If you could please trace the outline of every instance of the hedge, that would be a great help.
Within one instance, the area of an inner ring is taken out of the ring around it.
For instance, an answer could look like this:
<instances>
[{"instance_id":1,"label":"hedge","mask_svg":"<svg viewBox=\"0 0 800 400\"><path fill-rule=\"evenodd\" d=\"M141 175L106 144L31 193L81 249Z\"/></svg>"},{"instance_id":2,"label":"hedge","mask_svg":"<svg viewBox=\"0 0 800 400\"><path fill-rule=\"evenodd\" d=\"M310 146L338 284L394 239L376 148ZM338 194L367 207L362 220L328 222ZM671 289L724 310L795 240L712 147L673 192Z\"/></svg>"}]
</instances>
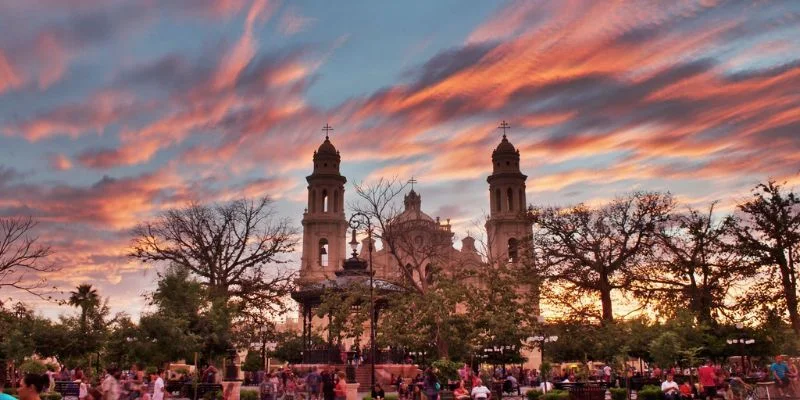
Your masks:
<instances>
[{"instance_id":1,"label":"hedge","mask_svg":"<svg viewBox=\"0 0 800 400\"><path fill-rule=\"evenodd\" d=\"M240 395L240 400L259 400L259 392L254 390L241 390Z\"/></svg>"},{"instance_id":2,"label":"hedge","mask_svg":"<svg viewBox=\"0 0 800 400\"><path fill-rule=\"evenodd\" d=\"M527 400L539 400L540 397L542 393L539 390L531 389L526 392L526 396Z\"/></svg>"},{"instance_id":3,"label":"hedge","mask_svg":"<svg viewBox=\"0 0 800 400\"><path fill-rule=\"evenodd\" d=\"M560 390L554 389L539 397L542 400L569 400L569 392L565 390Z\"/></svg>"},{"instance_id":4,"label":"hedge","mask_svg":"<svg viewBox=\"0 0 800 400\"><path fill-rule=\"evenodd\" d=\"M61 393L57 392L46 392L40 394L40 399L43 400L62 400L62 396Z\"/></svg>"},{"instance_id":5,"label":"hedge","mask_svg":"<svg viewBox=\"0 0 800 400\"><path fill-rule=\"evenodd\" d=\"M643 400L663 400L664 396L662 391L659 387L652 385L645 385L638 393L638 399Z\"/></svg>"},{"instance_id":6,"label":"hedge","mask_svg":"<svg viewBox=\"0 0 800 400\"><path fill-rule=\"evenodd\" d=\"M610 389L612 400L626 400L627 398L627 389L625 388L610 388Z\"/></svg>"},{"instance_id":7,"label":"hedge","mask_svg":"<svg viewBox=\"0 0 800 400\"><path fill-rule=\"evenodd\" d=\"M385 398L383 399L388 400L399 400L399 396L396 394L386 394ZM372 400L372 399L371 395L364 396L362 400Z\"/></svg>"}]
</instances>

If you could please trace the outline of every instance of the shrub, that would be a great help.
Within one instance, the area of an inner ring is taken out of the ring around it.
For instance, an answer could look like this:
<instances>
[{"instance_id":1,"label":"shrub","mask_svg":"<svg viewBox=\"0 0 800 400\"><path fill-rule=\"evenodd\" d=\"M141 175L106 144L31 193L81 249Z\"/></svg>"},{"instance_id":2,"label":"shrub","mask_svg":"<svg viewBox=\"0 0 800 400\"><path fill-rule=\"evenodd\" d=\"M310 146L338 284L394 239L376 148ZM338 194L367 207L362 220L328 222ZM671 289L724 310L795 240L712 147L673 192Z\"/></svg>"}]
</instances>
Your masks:
<instances>
[{"instance_id":1,"label":"shrub","mask_svg":"<svg viewBox=\"0 0 800 400\"><path fill-rule=\"evenodd\" d=\"M626 400L627 396L627 389L623 388L610 388L610 389L612 400Z\"/></svg>"},{"instance_id":2,"label":"shrub","mask_svg":"<svg viewBox=\"0 0 800 400\"><path fill-rule=\"evenodd\" d=\"M527 400L539 400L540 397L542 393L538 390L531 389L526 392L526 396Z\"/></svg>"},{"instance_id":3,"label":"shrub","mask_svg":"<svg viewBox=\"0 0 800 400\"><path fill-rule=\"evenodd\" d=\"M145 368L145 376L149 376L152 374L156 374L158 370L158 368L154 366L149 366Z\"/></svg>"},{"instance_id":4,"label":"shrub","mask_svg":"<svg viewBox=\"0 0 800 400\"><path fill-rule=\"evenodd\" d=\"M44 374L47 370L47 366L43 363L39 361L33 360L27 360L22 363L19 367L20 372L24 374L29 374L27 373L36 374Z\"/></svg>"},{"instance_id":5,"label":"shrub","mask_svg":"<svg viewBox=\"0 0 800 400\"><path fill-rule=\"evenodd\" d=\"M385 399L386 400L399 400L399 398L398 394L386 394ZM363 397L362 400L372 400L372 399L371 395L367 395Z\"/></svg>"},{"instance_id":6,"label":"shrub","mask_svg":"<svg viewBox=\"0 0 800 400\"><path fill-rule=\"evenodd\" d=\"M240 400L259 400L259 392L254 390L241 390L240 395Z\"/></svg>"},{"instance_id":7,"label":"shrub","mask_svg":"<svg viewBox=\"0 0 800 400\"><path fill-rule=\"evenodd\" d=\"M664 398L663 393L659 387L651 385L645 385L638 393L638 399L643 400L663 400Z\"/></svg>"},{"instance_id":8,"label":"shrub","mask_svg":"<svg viewBox=\"0 0 800 400\"><path fill-rule=\"evenodd\" d=\"M569 398L569 392L564 390L552 390L547 392L547 393L540 397L541 400L568 400Z\"/></svg>"},{"instance_id":9,"label":"shrub","mask_svg":"<svg viewBox=\"0 0 800 400\"><path fill-rule=\"evenodd\" d=\"M461 366L459 363L452 361L443 358L435 361L432 363L432 367L437 370L440 380L452 381L456 381L459 379L458 370Z\"/></svg>"},{"instance_id":10,"label":"shrub","mask_svg":"<svg viewBox=\"0 0 800 400\"><path fill-rule=\"evenodd\" d=\"M223 395L221 391L215 391L213 392L207 392L203 395L203 399L206 400L221 400L223 399Z\"/></svg>"},{"instance_id":11,"label":"shrub","mask_svg":"<svg viewBox=\"0 0 800 400\"><path fill-rule=\"evenodd\" d=\"M62 395L58 392L46 392L40 394L40 399L43 400L62 400Z\"/></svg>"}]
</instances>

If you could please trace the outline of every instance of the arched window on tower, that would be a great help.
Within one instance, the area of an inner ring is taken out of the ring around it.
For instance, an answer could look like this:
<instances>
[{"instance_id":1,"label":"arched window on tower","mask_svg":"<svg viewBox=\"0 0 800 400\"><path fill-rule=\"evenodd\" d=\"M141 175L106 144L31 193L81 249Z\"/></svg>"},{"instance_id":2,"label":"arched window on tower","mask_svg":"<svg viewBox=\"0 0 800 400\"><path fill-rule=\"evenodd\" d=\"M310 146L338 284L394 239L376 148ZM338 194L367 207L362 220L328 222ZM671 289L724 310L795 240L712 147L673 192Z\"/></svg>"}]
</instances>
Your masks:
<instances>
[{"instance_id":1,"label":"arched window on tower","mask_svg":"<svg viewBox=\"0 0 800 400\"><path fill-rule=\"evenodd\" d=\"M502 212L502 198L500 189L496 189L495 192L495 197L496 211L500 212L501 210Z\"/></svg>"},{"instance_id":2,"label":"arched window on tower","mask_svg":"<svg viewBox=\"0 0 800 400\"><path fill-rule=\"evenodd\" d=\"M316 207L317 203L316 202L316 191L314 190L310 190L309 209L309 210L312 214L316 212Z\"/></svg>"},{"instance_id":3,"label":"arched window on tower","mask_svg":"<svg viewBox=\"0 0 800 400\"><path fill-rule=\"evenodd\" d=\"M520 211L525 211L526 205L525 198L525 194L524 189L520 188L519 191L519 200L518 202Z\"/></svg>"},{"instance_id":4,"label":"arched window on tower","mask_svg":"<svg viewBox=\"0 0 800 400\"><path fill-rule=\"evenodd\" d=\"M329 197L327 191L328 190L323 190L322 195L322 212L327 213L329 210Z\"/></svg>"},{"instance_id":5,"label":"arched window on tower","mask_svg":"<svg viewBox=\"0 0 800 400\"><path fill-rule=\"evenodd\" d=\"M507 190L507 210L510 211L514 211L513 200L514 194L513 196L513 191L510 187Z\"/></svg>"},{"instance_id":6,"label":"arched window on tower","mask_svg":"<svg viewBox=\"0 0 800 400\"><path fill-rule=\"evenodd\" d=\"M334 212L338 212L339 210L339 194L338 190L336 190L334 191L333 200L333 206L332 211Z\"/></svg>"},{"instance_id":7,"label":"arched window on tower","mask_svg":"<svg viewBox=\"0 0 800 400\"><path fill-rule=\"evenodd\" d=\"M319 257L318 262L321 267L327 267L329 259L328 250L329 252L329 247L327 239L324 238L319 240Z\"/></svg>"},{"instance_id":8,"label":"arched window on tower","mask_svg":"<svg viewBox=\"0 0 800 400\"><path fill-rule=\"evenodd\" d=\"M518 260L518 240L514 238L510 238L508 241L508 252L509 262L517 262Z\"/></svg>"}]
</instances>

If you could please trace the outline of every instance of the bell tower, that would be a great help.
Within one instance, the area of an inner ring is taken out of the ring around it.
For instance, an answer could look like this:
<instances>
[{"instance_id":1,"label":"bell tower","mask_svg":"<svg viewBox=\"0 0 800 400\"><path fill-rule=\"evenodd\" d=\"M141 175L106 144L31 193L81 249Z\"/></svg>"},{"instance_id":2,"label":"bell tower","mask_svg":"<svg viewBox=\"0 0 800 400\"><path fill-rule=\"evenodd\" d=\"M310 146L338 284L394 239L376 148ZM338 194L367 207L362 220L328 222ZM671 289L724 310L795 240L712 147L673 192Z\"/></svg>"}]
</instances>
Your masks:
<instances>
[{"instance_id":1,"label":"bell tower","mask_svg":"<svg viewBox=\"0 0 800 400\"><path fill-rule=\"evenodd\" d=\"M486 179L489 185L490 215L486 223L486 227L489 244L490 258L494 263L507 262L519 262L522 243L531 235L531 226L527 223L524 213L527 207L527 203L525 189L527 176L521 173L520 166L520 152L507 140L506 131L511 128L504 120L498 128L503 130L502 140L492 153L493 173Z\"/></svg>"},{"instance_id":2,"label":"bell tower","mask_svg":"<svg viewBox=\"0 0 800 400\"><path fill-rule=\"evenodd\" d=\"M308 204L302 220L303 232L303 240L300 281L304 283L320 282L334 271L341 269L343 261L346 257L346 237L347 223L344 211L344 187L347 179L339 173L341 156L330 140L328 134L333 128L326 124L323 129L326 133L325 140L313 154L313 173L306 177L308 184Z\"/></svg>"}]
</instances>

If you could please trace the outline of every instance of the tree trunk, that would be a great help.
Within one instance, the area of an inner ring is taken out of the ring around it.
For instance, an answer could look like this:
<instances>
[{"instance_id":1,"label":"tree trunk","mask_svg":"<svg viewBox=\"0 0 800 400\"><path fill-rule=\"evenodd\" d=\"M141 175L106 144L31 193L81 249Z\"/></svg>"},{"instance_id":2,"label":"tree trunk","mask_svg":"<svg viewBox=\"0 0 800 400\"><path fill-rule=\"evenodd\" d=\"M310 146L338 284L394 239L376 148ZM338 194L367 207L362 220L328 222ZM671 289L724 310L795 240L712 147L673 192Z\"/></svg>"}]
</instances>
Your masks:
<instances>
[{"instance_id":1,"label":"tree trunk","mask_svg":"<svg viewBox=\"0 0 800 400\"><path fill-rule=\"evenodd\" d=\"M599 288L601 300L602 308L602 321L604 324L613 322L613 314L611 293L612 287L610 283L608 274L604 272L600 276Z\"/></svg>"},{"instance_id":2,"label":"tree trunk","mask_svg":"<svg viewBox=\"0 0 800 400\"><path fill-rule=\"evenodd\" d=\"M800 334L800 315L798 315L798 303L796 281L796 277L793 262L789 263L782 253L778 258L778 264L781 274L783 289L790 321L793 329L796 334Z\"/></svg>"}]
</instances>

